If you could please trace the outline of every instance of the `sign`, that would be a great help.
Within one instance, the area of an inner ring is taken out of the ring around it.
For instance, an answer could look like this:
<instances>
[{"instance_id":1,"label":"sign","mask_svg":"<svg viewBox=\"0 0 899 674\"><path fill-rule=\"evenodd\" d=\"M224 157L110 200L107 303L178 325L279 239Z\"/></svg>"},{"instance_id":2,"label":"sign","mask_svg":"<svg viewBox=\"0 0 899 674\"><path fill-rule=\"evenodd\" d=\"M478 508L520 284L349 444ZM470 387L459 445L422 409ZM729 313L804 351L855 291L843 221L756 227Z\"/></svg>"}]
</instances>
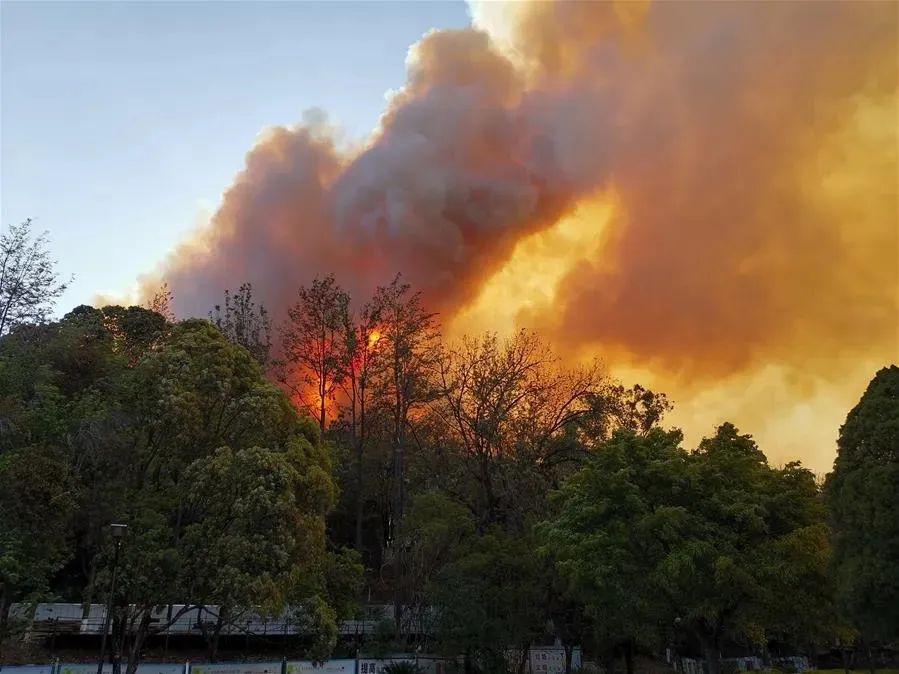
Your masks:
<instances>
[{"instance_id":1,"label":"sign","mask_svg":"<svg viewBox=\"0 0 899 674\"><path fill-rule=\"evenodd\" d=\"M341 659L339 660L330 660L326 662L317 664L310 661L292 661L287 663L287 674L355 674L355 660L351 659Z\"/></svg>"},{"instance_id":2,"label":"sign","mask_svg":"<svg viewBox=\"0 0 899 674\"><path fill-rule=\"evenodd\" d=\"M184 674L185 669L183 664L173 663L139 663L137 670L137 674ZM57 674L96 674L97 670L97 663L89 664L67 664L63 663L58 666ZM103 674L113 674L113 665L109 663L105 663L103 669ZM127 666L125 662L122 662L119 669L120 674L124 674ZM5 666L2 674L7 674Z\"/></svg>"},{"instance_id":3,"label":"sign","mask_svg":"<svg viewBox=\"0 0 899 674\"><path fill-rule=\"evenodd\" d=\"M52 674L53 665L0 665L0 671L4 674Z\"/></svg>"},{"instance_id":4,"label":"sign","mask_svg":"<svg viewBox=\"0 0 899 674\"><path fill-rule=\"evenodd\" d=\"M191 664L190 668L191 674L281 674L281 662L270 662L254 663L223 663Z\"/></svg>"}]
</instances>

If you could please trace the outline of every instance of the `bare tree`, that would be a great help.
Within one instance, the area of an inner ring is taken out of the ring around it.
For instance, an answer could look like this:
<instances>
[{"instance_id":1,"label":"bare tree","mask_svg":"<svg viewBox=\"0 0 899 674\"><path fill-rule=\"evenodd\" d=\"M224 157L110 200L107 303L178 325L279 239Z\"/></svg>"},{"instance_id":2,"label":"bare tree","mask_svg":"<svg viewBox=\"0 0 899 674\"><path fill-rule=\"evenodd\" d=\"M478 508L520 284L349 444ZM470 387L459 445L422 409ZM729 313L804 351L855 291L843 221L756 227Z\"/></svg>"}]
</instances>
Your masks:
<instances>
[{"instance_id":1,"label":"bare tree","mask_svg":"<svg viewBox=\"0 0 899 674\"><path fill-rule=\"evenodd\" d=\"M347 355L340 380L349 419L349 427L355 458L356 501L355 506L355 548L361 553L363 549L362 530L364 511L364 459L369 433L368 417L373 380L378 374L379 361L377 354L381 341L380 314L378 308L368 303L360 313L358 319L354 320L347 313L344 342Z\"/></svg>"},{"instance_id":2,"label":"bare tree","mask_svg":"<svg viewBox=\"0 0 899 674\"><path fill-rule=\"evenodd\" d=\"M479 338L466 338L441 358L439 369L441 400L435 407L444 418L465 458L465 466L478 488L478 501L473 508L484 526L502 520L500 511L515 498L515 490L505 483L505 470L516 461L523 461L540 470L548 469L562 460L570 445L553 441L588 411L591 398L600 388L602 377L598 364L576 369L564 369L547 345L532 333L522 331L502 342L492 333Z\"/></svg>"},{"instance_id":3,"label":"bare tree","mask_svg":"<svg viewBox=\"0 0 899 674\"><path fill-rule=\"evenodd\" d=\"M271 322L265 306L261 304L257 305L254 299L252 285L244 282L233 295L227 288L224 293L224 304L215 306L209 314L210 319L231 342L244 347L264 367L268 367L271 349Z\"/></svg>"},{"instance_id":4,"label":"bare tree","mask_svg":"<svg viewBox=\"0 0 899 674\"><path fill-rule=\"evenodd\" d=\"M167 282L163 282L154 293L152 297L145 302L144 307L164 317L168 323L175 323L175 316L171 306L173 301L173 294L168 285Z\"/></svg>"},{"instance_id":5,"label":"bare tree","mask_svg":"<svg viewBox=\"0 0 899 674\"><path fill-rule=\"evenodd\" d=\"M20 224L10 226L0 237L0 337L10 331L15 325L23 323L40 323L47 320L57 300L67 288L69 282L61 282L55 269L56 261L51 258L47 245L49 241L47 231L32 237L30 218Z\"/></svg>"},{"instance_id":6,"label":"bare tree","mask_svg":"<svg viewBox=\"0 0 899 674\"><path fill-rule=\"evenodd\" d=\"M299 291L299 301L288 310L288 320L282 335L283 356L284 360L277 377L309 410L318 421L321 431L325 430L328 418L328 404L333 401L347 369L348 351L346 341L350 297L337 283L331 274L322 279L316 278L309 287L301 287Z\"/></svg>"}]
</instances>

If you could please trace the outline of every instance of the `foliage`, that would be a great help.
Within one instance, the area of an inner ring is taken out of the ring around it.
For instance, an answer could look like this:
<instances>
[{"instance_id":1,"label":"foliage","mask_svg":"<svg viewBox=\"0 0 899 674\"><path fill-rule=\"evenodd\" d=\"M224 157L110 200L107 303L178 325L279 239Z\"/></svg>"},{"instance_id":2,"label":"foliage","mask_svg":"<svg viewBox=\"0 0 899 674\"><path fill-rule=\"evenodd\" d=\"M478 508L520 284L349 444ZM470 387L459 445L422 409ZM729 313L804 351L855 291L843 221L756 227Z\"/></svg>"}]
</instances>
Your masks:
<instances>
[{"instance_id":1,"label":"foliage","mask_svg":"<svg viewBox=\"0 0 899 674\"><path fill-rule=\"evenodd\" d=\"M335 498L330 461L313 423L297 414L281 391L266 380L260 366L245 349L230 342L211 323L191 319L171 327L161 315L136 307L80 308L57 323L16 332L0 341L0 367L11 376L0 385L4 424L1 479L15 479L15 490L4 489L4 525L19 516L26 532L42 528L16 510L33 505L33 516L46 518L47 541L35 538L48 568L28 561L29 547L4 545L4 579L20 595L40 579L23 577L22 567L46 577L74 550L76 561L88 561L87 586L108 590L113 547L103 534L104 524L115 520L130 525L119 566L116 602L133 606L121 615L131 628L119 627L118 648L127 648L132 672L146 637L168 623L151 624L155 607L166 604L219 605L219 629L228 616L251 607L267 614L281 611L287 602L307 607L322 636L307 646L318 655L334 646L337 614L329 602L336 596L345 611L357 586L327 578L330 564L355 571L354 561L326 551L324 516ZM72 494L40 502L40 494L56 494L50 487ZM72 516L73 547L67 546L66 524ZM28 538L4 528L4 538ZM37 363L37 377L28 377L27 370Z\"/></svg>"},{"instance_id":2,"label":"foliage","mask_svg":"<svg viewBox=\"0 0 899 674\"><path fill-rule=\"evenodd\" d=\"M75 498L73 492L76 486L63 456L56 449L40 446L28 446L0 453L0 645L6 635L11 602L47 591L49 580L70 555L69 532Z\"/></svg>"},{"instance_id":3,"label":"foliage","mask_svg":"<svg viewBox=\"0 0 899 674\"><path fill-rule=\"evenodd\" d=\"M899 495L899 367L894 365L880 370L873 379L859 402L849 413L839 435L838 452L833 471L827 478L826 487L827 500L834 538L834 569L839 603L853 624L869 639L891 641L899 637Z\"/></svg>"},{"instance_id":4,"label":"foliage","mask_svg":"<svg viewBox=\"0 0 899 674\"><path fill-rule=\"evenodd\" d=\"M127 653L132 671L146 639L180 614L156 620L165 604L200 605L211 619L201 623L213 659L225 627L254 612L271 618L291 606L290 620L304 632L293 644L317 660L328 656L339 638L339 621L357 615L364 583L369 596L394 598L394 622L379 625L373 645L381 653L407 646L404 630L412 626L427 646L464 659L466 671L518 671L530 643L557 637L567 649L588 642L600 658L623 652L630 668L635 647L657 653L677 632L702 647L714 674L722 644L762 647L773 641L812 648L852 634L833 603L834 585L848 615L867 639L890 639L894 560L898 368L881 371L841 431L839 459L826 485L836 551L832 560L821 495L811 474L796 463L773 468L751 438L725 423L693 452L683 450L681 432L658 427L671 406L664 394L612 381L598 365L566 368L545 342L532 333L474 338L443 346L435 315L427 311L420 296L397 277L354 313L348 295L330 275L301 290L283 337L284 362L271 370L293 399L265 378L269 323L246 284L211 316L217 324L193 319L177 324L162 313L139 307L78 307L59 322L18 326L0 339L0 578L4 602L53 592L85 604L107 597L114 554L105 526L116 520L130 525L118 570L115 650Z\"/></svg>"},{"instance_id":5,"label":"foliage","mask_svg":"<svg viewBox=\"0 0 899 674\"><path fill-rule=\"evenodd\" d=\"M544 551L555 559L557 567L574 592L583 596L600 636L617 641L630 636L651 644L654 626L679 624L699 640L706 654L711 672L717 671L718 654L723 638L763 643L767 639L802 630L791 607L781 597L798 594L825 599L828 548L820 502L812 474L794 463L782 469L772 469L750 436L740 435L732 425L724 424L689 455L680 448L680 433L653 430L642 437L630 431L617 433L560 492L561 513L542 527Z\"/></svg>"},{"instance_id":6,"label":"foliage","mask_svg":"<svg viewBox=\"0 0 899 674\"><path fill-rule=\"evenodd\" d=\"M0 337L17 325L28 323L41 323L46 321L56 301L66 289L68 284L60 281L59 276L55 269L56 264L47 249L48 239L46 232L33 237L31 231L31 219L16 225L12 225L0 235Z\"/></svg>"},{"instance_id":7,"label":"foliage","mask_svg":"<svg viewBox=\"0 0 899 674\"><path fill-rule=\"evenodd\" d=\"M495 529L473 538L459 551L457 559L444 567L431 585L429 596L437 614L437 636L444 650L450 653L468 652L486 671L503 672L509 666L507 654L510 649L526 652L529 645L541 635L544 629L542 564L533 551L533 542L527 538L509 535Z\"/></svg>"},{"instance_id":8,"label":"foliage","mask_svg":"<svg viewBox=\"0 0 899 674\"><path fill-rule=\"evenodd\" d=\"M619 432L566 483L554 498L561 505L558 515L539 528L543 544L541 552L555 561L555 566L567 585L567 595L582 599L593 624L593 637L600 646L607 649L632 637L648 645L654 641L653 626L673 619L652 577L665 558L665 551L687 531L687 511L671 497L686 488L687 455L680 449L681 434L657 429L641 437L630 431Z\"/></svg>"}]
</instances>

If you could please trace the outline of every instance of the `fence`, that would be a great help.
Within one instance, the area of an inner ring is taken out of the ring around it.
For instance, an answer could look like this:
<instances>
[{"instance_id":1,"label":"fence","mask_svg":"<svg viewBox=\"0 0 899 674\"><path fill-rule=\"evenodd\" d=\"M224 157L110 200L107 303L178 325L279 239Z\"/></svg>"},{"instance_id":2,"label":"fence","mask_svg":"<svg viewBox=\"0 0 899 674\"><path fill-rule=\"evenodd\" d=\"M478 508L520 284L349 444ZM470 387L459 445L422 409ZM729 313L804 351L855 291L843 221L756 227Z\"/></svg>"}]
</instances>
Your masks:
<instances>
[{"instance_id":1,"label":"fence","mask_svg":"<svg viewBox=\"0 0 899 674\"><path fill-rule=\"evenodd\" d=\"M383 659L362 658L356 659L337 659L319 663L308 661L279 661L251 663L141 663L138 667L138 674L382 674L386 665L393 662L414 662L427 674L444 674L446 660L428 656L414 657L408 655ZM97 664L73 663L55 663L40 665L0 665L0 674L97 674ZM114 674L113 666L105 663L102 674Z\"/></svg>"},{"instance_id":2,"label":"fence","mask_svg":"<svg viewBox=\"0 0 899 674\"><path fill-rule=\"evenodd\" d=\"M69 634L100 635L105 622L106 608L103 604L91 604L87 607L72 603L40 603L36 605L12 604L9 616L30 623L31 632L53 635ZM218 618L218 605L195 606L175 604L157 607L152 613L152 623L166 627L154 633L165 635L203 635L209 623L214 623ZM300 635L302 621L297 619L288 608L279 616L267 616L248 612L232 618L222 629L221 635L284 636ZM393 620L393 606L389 604L371 604L364 607L356 618L343 621L340 625L340 631L344 636L373 634L379 621ZM406 631L414 631L411 623Z\"/></svg>"},{"instance_id":3,"label":"fence","mask_svg":"<svg viewBox=\"0 0 899 674\"><path fill-rule=\"evenodd\" d=\"M766 663L762 658L755 656L734 658L725 658L721 659L722 670L727 665L740 672L757 671L774 667L794 672L804 672L809 669L808 658L803 656L795 656L772 658ZM704 660L689 658L680 658L675 661L675 669L681 674L705 674L706 669Z\"/></svg>"}]
</instances>

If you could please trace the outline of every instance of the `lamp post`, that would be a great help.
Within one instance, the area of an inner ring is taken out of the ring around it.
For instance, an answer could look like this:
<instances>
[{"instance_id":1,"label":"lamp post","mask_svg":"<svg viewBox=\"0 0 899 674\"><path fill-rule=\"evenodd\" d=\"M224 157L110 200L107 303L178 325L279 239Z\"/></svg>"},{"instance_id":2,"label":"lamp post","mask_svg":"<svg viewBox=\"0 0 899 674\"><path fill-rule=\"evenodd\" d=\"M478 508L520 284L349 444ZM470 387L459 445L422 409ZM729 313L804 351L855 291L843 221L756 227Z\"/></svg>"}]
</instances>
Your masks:
<instances>
[{"instance_id":1,"label":"lamp post","mask_svg":"<svg viewBox=\"0 0 899 674\"><path fill-rule=\"evenodd\" d=\"M119 557L123 539L127 530L128 526L124 524L110 524L110 531L114 545L114 555L111 582L107 598L106 614L105 613L97 674L102 674L104 662L107 637L110 628L112 608L114 596Z\"/></svg>"}]
</instances>

